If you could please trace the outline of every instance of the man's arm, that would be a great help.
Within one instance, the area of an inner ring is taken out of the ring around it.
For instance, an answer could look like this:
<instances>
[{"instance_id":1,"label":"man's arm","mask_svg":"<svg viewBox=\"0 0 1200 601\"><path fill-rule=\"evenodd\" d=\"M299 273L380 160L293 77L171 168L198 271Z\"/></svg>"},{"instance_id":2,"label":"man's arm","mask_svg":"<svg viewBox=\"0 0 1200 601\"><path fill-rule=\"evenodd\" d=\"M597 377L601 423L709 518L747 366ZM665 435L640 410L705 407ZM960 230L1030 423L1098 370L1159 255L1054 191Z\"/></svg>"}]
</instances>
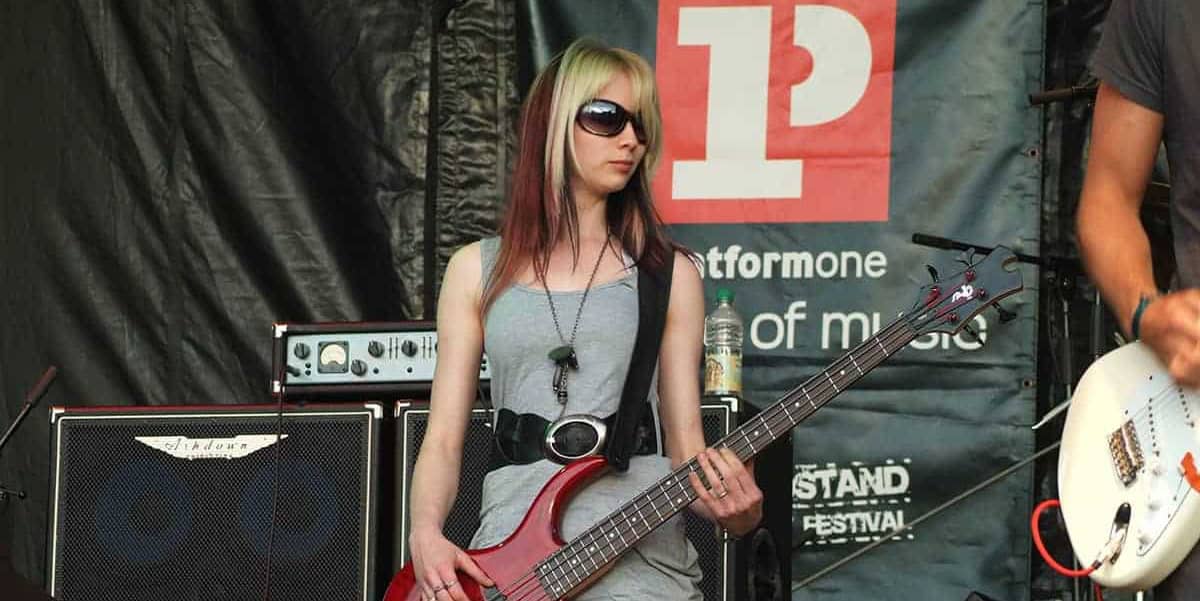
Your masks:
<instances>
[{"instance_id":1,"label":"man's arm","mask_svg":"<svg viewBox=\"0 0 1200 601\"><path fill-rule=\"evenodd\" d=\"M1140 220L1140 206L1163 131L1163 115L1130 100L1109 84L1102 84L1097 99L1087 171L1077 215L1079 245L1088 273L1126 333L1132 335L1132 320L1141 298L1158 296L1153 277L1149 242ZM1149 303L1140 316L1139 338L1154 351L1176 381L1191 386L1200 385L1200 290L1191 289L1170 293ZM1193 257L1178 257L1180 261L1198 260Z\"/></svg>"},{"instance_id":2,"label":"man's arm","mask_svg":"<svg viewBox=\"0 0 1200 601\"><path fill-rule=\"evenodd\" d=\"M1113 87L1105 83L1100 87L1095 108L1087 169L1077 215L1079 245L1089 276L1096 283L1124 332L1129 333L1131 318L1141 296L1156 294L1151 264L1150 246L1139 216L1140 207L1162 134L1162 115L1140 105L1125 97Z\"/></svg>"}]
</instances>

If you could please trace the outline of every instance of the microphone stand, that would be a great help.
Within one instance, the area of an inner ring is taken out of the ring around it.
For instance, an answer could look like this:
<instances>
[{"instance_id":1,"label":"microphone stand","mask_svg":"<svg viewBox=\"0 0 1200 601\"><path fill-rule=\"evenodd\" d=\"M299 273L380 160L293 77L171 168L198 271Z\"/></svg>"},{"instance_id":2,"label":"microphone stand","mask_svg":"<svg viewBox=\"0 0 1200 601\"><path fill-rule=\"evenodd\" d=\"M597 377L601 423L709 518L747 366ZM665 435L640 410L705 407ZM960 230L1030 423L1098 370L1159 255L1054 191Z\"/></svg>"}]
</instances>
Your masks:
<instances>
[{"instance_id":1,"label":"microphone stand","mask_svg":"<svg viewBox=\"0 0 1200 601\"><path fill-rule=\"evenodd\" d=\"M57 375L58 369L54 366L50 366L26 396L24 405L13 422L0 439L0 452L11 438L17 428L46 393L50 385ZM0 483L0 501L6 500L10 495L23 500L28 495L23 491L6 488L3 483Z\"/></svg>"},{"instance_id":2,"label":"microphone stand","mask_svg":"<svg viewBox=\"0 0 1200 601\"><path fill-rule=\"evenodd\" d=\"M913 529L921 523L991 486L1042 457L1058 449L1062 445L1059 441L1037 451L1033 454L1004 469L909 522L900 525L890 532L816 572L792 586L792 592L801 589L891 540L896 536ZM912 242L920 245L943 249L989 253L995 248L915 232L912 236ZM1056 257L1041 257L1019 253L1013 253L1019 261L1076 274L1081 272L1079 260ZM1000 309L1001 321L1008 321L1016 317L1015 313ZM793 545L793 550L803 544L803 540Z\"/></svg>"},{"instance_id":3,"label":"microphone stand","mask_svg":"<svg viewBox=\"0 0 1200 601\"><path fill-rule=\"evenodd\" d=\"M1062 257L1040 257L1022 254L1015 254L1018 260L1054 270L1057 276L1055 281L1061 293L1061 318L1063 326L1063 357L1065 400L1047 412L1031 429L1036 431L1044 426L1070 406L1073 394L1071 381L1074 377L1070 330L1070 305L1069 298L1076 288L1076 277L1084 274L1082 262L1077 259ZM1039 98L1031 97L1031 105L1070 100L1080 97L1092 99L1099 84L1097 82L1066 90L1051 91ZM1102 330L1103 308L1098 290L1094 296L1090 333L1090 346L1094 359L1102 354ZM948 249L987 251L992 249L935 236L913 233L912 242L922 245ZM1019 467L1060 446L1060 440L1013 467ZM997 481L1009 472L1007 470L964 494L964 497ZM1079 581L1073 578L1074 598L1080 598ZM1079 567L1077 558L1072 557L1072 567ZM962 497L950 500L947 505L957 502ZM1142 597L1140 591L1137 598L1141 601ZM945 508L940 506L935 512Z\"/></svg>"},{"instance_id":4,"label":"microphone stand","mask_svg":"<svg viewBox=\"0 0 1200 601\"><path fill-rule=\"evenodd\" d=\"M1094 102L1100 83L1098 79L1093 76L1089 76L1082 85L1046 90L1030 94L1028 100L1030 106L1039 106L1052 104L1058 102L1069 102L1078 99L1082 99L1090 103Z\"/></svg>"},{"instance_id":5,"label":"microphone stand","mask_svg":"<svg viewBox=\"0 0 1200 601\"><path fill-rule=\"evenodd\" d=\"M1069 303L1067 297L1075 288L1074 277L1083 274L1082 264L1078 259L1063 257L1042 257L1020 253L1014 253L1019 261L1037 265L1043 268L1052 270L1058 274L1056 282L1060 290L1064 291L1061 307L1061 319L1064 326L1064 366L1065 400L1045 414L1031 429L1038 430L1068 407L1073 393L1071 384L1073 359L1070 346L1069 323ZM990 252L993 248L915 232L912 236L912 242L921 245L938 248L966 251ZM1092 316L1092 352L1097 358L1100 354L1100 334L1102 314L1098 293Z\"/></svg>"},{"instance_id":6,"label":"microphone stand","mask_svg":"<svg viewBox=\"0 0 1200 601\"><path fill-rule=\"evenodd\" d=\"M913 243L925 246L944 249L966 251L971 250L983 253L989 253L997 247L987 246L963 242L947 238L914 232L911 239ZM1042 257L1021 253L1013 253L1020 262L1035 264L1045 268L1074 273L1082 273L1081 263L1076 259L1061 257Z\"/></svg>"}]
</instances>

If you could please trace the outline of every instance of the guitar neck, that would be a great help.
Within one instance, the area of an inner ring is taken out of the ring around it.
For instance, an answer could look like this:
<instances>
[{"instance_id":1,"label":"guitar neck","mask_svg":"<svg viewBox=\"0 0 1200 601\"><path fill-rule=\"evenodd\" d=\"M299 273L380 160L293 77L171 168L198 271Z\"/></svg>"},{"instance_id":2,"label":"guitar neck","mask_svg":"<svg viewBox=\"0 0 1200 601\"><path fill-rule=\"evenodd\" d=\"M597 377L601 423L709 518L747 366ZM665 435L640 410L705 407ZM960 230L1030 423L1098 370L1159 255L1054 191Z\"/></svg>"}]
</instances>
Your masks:
<instances>
[{"instance_id":1,"label":"guitar neck","mask_svg":"<svg viewBox=\"0 0 1200 601\"><path fill-rule=\"evenodd\" d=\"M697 460L693 457L645 491L561 548L538 565L538 573L541 580L555 583L551 592L561 596L585 581L601 568L617 558L653 530L697 498L687 476L695 472L703 483L706 479ZM827 368L788 393L724 437L712 446L730 448L744 463L782 436L790 434L791 430L891 355L903 348L917 336L908 320L898 319L835 361Z\"/></svg>"},{"instance_id":2,"label":"guitar neck","mask_svg":"<svg viewBox=\"0 0 1200 601\"><path fill-rule=\"evenodd\" d=\"M827 368L792 390L717 442L713 447L725 447L735 452L743 462L755 456L771 443L786 434L882 362L914 339L915 335L907 321L897 320L834 362ZM694 459L687 463L695 463Z\"/></svg>"}]
</instances>

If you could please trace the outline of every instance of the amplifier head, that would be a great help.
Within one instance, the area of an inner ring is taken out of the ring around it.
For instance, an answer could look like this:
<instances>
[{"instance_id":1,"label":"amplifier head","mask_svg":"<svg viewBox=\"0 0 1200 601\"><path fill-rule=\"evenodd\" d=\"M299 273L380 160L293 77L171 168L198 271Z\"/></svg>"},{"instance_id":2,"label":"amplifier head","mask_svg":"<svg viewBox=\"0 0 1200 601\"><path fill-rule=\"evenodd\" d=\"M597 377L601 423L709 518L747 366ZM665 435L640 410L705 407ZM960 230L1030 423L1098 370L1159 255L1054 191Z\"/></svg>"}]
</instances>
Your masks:
<instances>
[{"instance_id":1,"label":"amplifier head","mask_svg":"<svg viewBox=\"0 0 1200 601\"><path fill-rule=\"evenodd\" d=\"M335 400L428 396L437 360L437 325L431 321L409 321L405 322L335 322L308 324L276 323L273 328L272 377L272 394L287 399L306 399L321 398ZM481 361L479 378L482 384L491 380L485 355Z\"/></svg>"}]
</instances>

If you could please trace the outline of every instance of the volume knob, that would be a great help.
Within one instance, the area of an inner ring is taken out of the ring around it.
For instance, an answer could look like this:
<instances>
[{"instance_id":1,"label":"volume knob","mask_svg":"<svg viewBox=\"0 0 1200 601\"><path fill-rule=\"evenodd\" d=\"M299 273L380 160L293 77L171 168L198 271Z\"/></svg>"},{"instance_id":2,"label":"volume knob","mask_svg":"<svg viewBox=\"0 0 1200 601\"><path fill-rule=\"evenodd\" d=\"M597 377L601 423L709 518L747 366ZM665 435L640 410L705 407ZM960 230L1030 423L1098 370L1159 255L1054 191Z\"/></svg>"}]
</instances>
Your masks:
<instances>
[{"instance_id":1,"label":"volume knob","mask_svg":"<svg viewBox=\"0 0 1200 601\"><path fill-rule=\"evenodd\" d=\"M303 343L299 343L295 345L293 352L296 357L297 358L302 360L307 358L310 354L311 350L307 344Z\"/></svg>"},{"instance_id":2,"label":"volume knob","mask_svg":"<svg viewBox=\"0 0 1200 601\"><path fill-rule=\"evenodd\" d=\"M412 357L416 355L418 348L415 342L410 339L404 341L401 345L401 351L405 356Z\"/></svg>"},{"instance_id":3,"label":"volume knob","mask_svg":"<svg viewBox=\"0 0 1200 601\"><path fill-rule=\"evenodd\" d=\"M368 350L369 354L374 357L378 358L382 356L384 352L384 348L383 344L375 340L369 341Z\"/></svg>"},{"instance_id":4,"label":"volume knob","mask_svg":"<svg viewBox=\"0 0 1200 601\"><path fill-rule=\"evenodd\" d=\"M356 359L357 360L353 360L350 367L353 374L357 376L362 376L366 374L367 370L367 365L364 361Z\"/></svg>"}]
</instances>

